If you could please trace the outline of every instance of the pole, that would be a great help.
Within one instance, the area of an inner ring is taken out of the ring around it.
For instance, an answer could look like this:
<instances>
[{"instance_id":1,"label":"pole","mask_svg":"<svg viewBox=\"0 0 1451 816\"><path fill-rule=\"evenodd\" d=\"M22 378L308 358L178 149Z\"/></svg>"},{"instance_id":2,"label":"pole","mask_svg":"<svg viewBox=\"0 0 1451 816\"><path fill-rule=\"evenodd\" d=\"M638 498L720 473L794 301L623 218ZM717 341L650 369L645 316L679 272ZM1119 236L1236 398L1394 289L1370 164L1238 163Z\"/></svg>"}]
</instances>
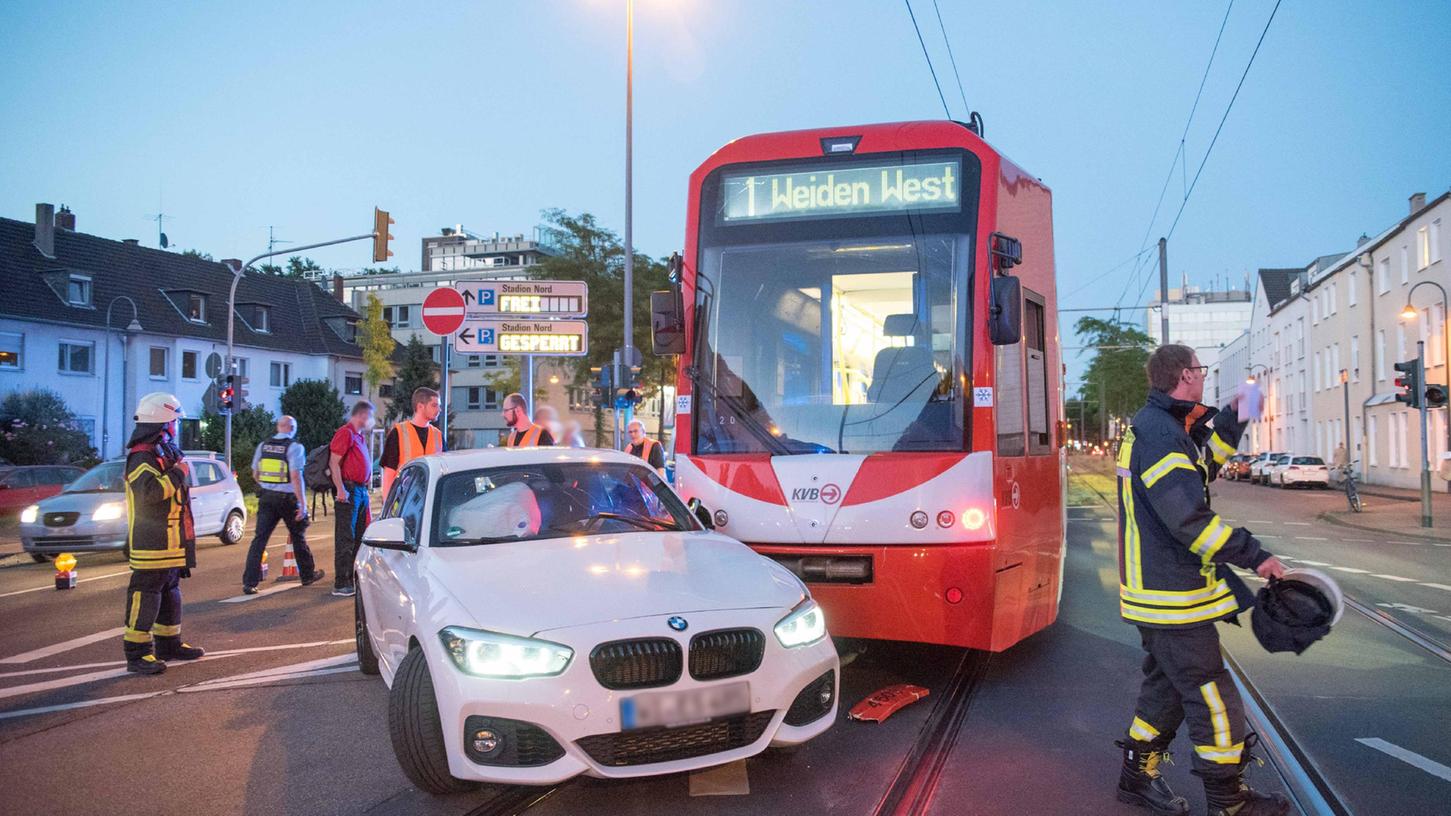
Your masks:
<instances>
[{"instance_id":1,"label":"pole","mask_svg":"<svg viewBox=\"0 0 1451 816\"><path fill-rule=\"evenodd\" d=\"M1108 441L1108 433L1106 397L1106 380L1101 374L1100 378L1099 399L1100 425L1100 441L1106 444Z\"/></svg>"},{"instance_id":2,"label":"pole","mask_svg":"<svg viewBox=\"0 0 1451 816\"><path fill-rule=\"evenodd\" d=\"M1428 454L1428 413L1424 393L1418 395L1421 432L1420 437L1421 469L1421 527L1432 528L1431 494L1431 478ZM1417 341L1417 381L1423 390L1425 384L1424 341Z\"/></svg>"},{"instance_id":3,"label":"pole","mask_svg":"<svg viewBox=\"0 0 1451 816\"><path fill-rule=\"evenodd\" d=\"M1167 271L1167 239L1162 237L1158 241L1159 253L1160 298L1161 328L1161 344L1169 343L1169 321L1167 311L1167 304L1169 297Z\"/></svg>"},{"instance_id":4,"label":"pole","mask_svg":"<svg viewBox=\"0 0 1451 816\"><path fill-rule=\"evenodd\" d=\"M439 420L441 436L447 447L448 431L448 407L450 394L449 377L451 350L451 338L446 335L440 337L440 407Z\"/></svg>"},{"instance_id":5,"label":"pole","mask_svg":"<svg viewBox=\"0 0 1451 816\"><path fill-rule=\"evenodd\" d=\"M523 356L523 367L521 381L526 408L526 412L532 421L534 416L534 374L533 355L527 354Z\"/></svg>"},{"instance_id":6,"label":"pole","mask_svg":"<svg viewBox=\"0 0 1451 816\"><path fill-rule=\"evenodd\" d=\"M1347 469L1352 458L1351 443L1351 429L1349 383L1348 371L1341 371L1344 400L1344 420L1345 424L1344 435L1344 442L1346 453L1346 463Z\"/></svg>"},{"instance_id":7,"label":"pole","mask_svg":"<svg viewBox=\"0 0 1451 816\"><path fill-rule=\"evenodd\" d=\"M634 0L627 0L627 70L625 124L625 197L624 258L623 283L624 291L623 347L625 365L634 365L633 336L633 243L632 220L632 128L633 16Z\"/></svg>"}]
</instances>

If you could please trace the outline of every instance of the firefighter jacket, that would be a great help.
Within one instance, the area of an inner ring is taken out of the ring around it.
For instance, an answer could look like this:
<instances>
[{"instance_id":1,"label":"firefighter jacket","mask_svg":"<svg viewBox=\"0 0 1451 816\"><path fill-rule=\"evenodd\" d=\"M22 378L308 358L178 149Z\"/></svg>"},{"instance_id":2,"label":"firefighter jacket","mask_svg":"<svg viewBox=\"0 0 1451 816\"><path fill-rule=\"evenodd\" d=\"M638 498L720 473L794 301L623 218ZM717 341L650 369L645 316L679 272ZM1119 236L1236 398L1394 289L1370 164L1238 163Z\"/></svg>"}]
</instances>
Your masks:
<instances>
[{"instance_id":1,"label":"firefighter jacket","mask_svg":"<svg viewBox=\"0 0 1451 816\"><path fill-rule=\"evenodd\" d=\"M1208 485L1228 457L1234 454L1244 428L1231 410L1221 411L1152 390L1147 403L1133 418L1117 455L1119 506L1119 566L1121 615L1126 621L1141 626L1172 628L1199 625L1231 617L1253 605L1253 595L1227 564L1254 569L1271 556L1246 529L1229 527L1210 507Z\"/></svg>"},{"instance_id":2,"label":"firefighter jacket","mask_svg":"<svg viewBox=\"0 0 1451 816\"><path fill-rule=\"evenodd\" d=\"M126 552L132 570L151 570L195 567L195 537L187 474L178 465L182 462L181 451L169 443L155 441L136 444L129 449L126 465L126 490L128 529Z\"/></svg>"}]
</instances>

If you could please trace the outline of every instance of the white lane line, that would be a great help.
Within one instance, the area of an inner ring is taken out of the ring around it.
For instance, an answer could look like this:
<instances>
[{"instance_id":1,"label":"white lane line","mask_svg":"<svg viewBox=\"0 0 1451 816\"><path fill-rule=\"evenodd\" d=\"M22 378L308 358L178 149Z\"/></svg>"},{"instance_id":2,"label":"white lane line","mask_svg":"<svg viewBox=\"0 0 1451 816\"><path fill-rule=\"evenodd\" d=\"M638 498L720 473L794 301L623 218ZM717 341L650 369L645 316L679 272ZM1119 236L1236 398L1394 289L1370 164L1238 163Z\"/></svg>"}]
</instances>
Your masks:
<instances>
[{"instance_id":1,"label":"white lane line","mask_svg":"<svg viewBox=\"0 0 1451 816\"><path fill-rule=\"evenodd\" d=\"M356 657L349 656L354 661L347 665L301 672L294 672L234 681L225 683L215 682L176 689L180 693L190 693L231 689L324 676L334 674L357 672Z\"/></svg>"},{"instance_id":2,"label":"white lane line","mask_svg":"<svg viewBox=\"0 0 1451 816\"><path fill-rule=\"evenodd\" d=\"M124 676L128 674L124 666L116 669L106 670L52 680L4 688L0 688L0 699L86 684ZM225 655L216 655L208 654L199 660L185 662L196 663L227 657ZM167 665L170 670L175 670L182 663L174 662Z\"/></svg>"},{"instance_id":3,"label":"white lane line","mask_svg":"<svg viewBox=\"0 0 1451 816\"><path fill-rule=\"evenodd\" d=\"M300 587L301 583L285 583L259 591L256 595L248 595L244 594L220 600L219 603L242 603Z\"/></svg>"},{"instance_id":4,"label":"white lane line","mask_svg":"<svg viewBox=\"0 0 1451 816\"><path fill-rule=\"evenodd\" d=\"M1426 587L1444 590L1451 591L1451 587L1445 584L1435 583L1423 583L1419 584Z\"/></svg>"},{"instance_id":5,"label":"white lane line","mask_svg":"<svg viewBox=\"0 0 1451 816\"><path fill-rule=\"evenodd\" d=\"M1364 569L1336 566L1331 566L1330 569L1337 571L1354 574L1369 574L1369 571Z\"/></svg>"},{"instance_id":6,"label":"white lane line","mask_svg":"<svg viewBox=\"0 0 1451 816\"><path fill-rule=\"evenodd\" d=\"M1420 545L1425 542L1407 541L1387 541L1386 544L1401 545Z\"/></svg>"},{"instance_id":7,"label":"white lane line","mask_svg":"<svg viewBox=\"0 0 1451 816\"><path fill-rule=\"evenodd\" d=\"M1380 751L1441 779L1451 782L1451 768L1419 754L1379 738L1357 738L1355 741L1373 749Z\"/></svg>"},{"instance_id":8,"label":"white lane line","mask_svg":"<svg viewBox=\"0 0 1451 816\"><path fill-rule=\"evenodd\" d=\"M1373 539L1353 538L1346 538L1342 541L1351 542L1364 543L1373 542Z\"/></svg>"},{"instance_id":9,"label":"white lane line","mask_svg":"<svg viewBox=\"0 0 1451 816\"><path fill-rule=\"evenodd\" d=\"M201 688L209 686L246 680L272 678L279 675L313 671L318 669L335 667L341 664L358 662L355 654L345 654L276 667L242 674L202 681L189 688Z\"/></svg>"},{"instance_id":10,"label":"white lane line","mask_svg":"<svg viewBox=\"0 0 1451 816\"><path fill-rule=\"evenodd\" d=\"M55 591L53 582L44 586L12 591L4 593L0 593L0 598L35 592L48 590ZM82 583L131 574L131 569L85 578L78 579L77 584Z\"/></svg>"},{"instance_id":11,"label":"white lane line","mask_svg":"<svg viewBox=\"0 0 1451 816\"><path fill-rule=\"evenodd\" d=\"M1307 522L1297 522L1287 521L1282 523L1288 526L1311 526L1311 524Z\"/></svg>"},{"instance_id":12,"label":"white lane line","mask_svg":"<svg viewBox=\"0 0 1451 816\"><path fill-rule=\"evenodd\" d=\"M1256 537L1262 539L1278 539L1282 538L1282 536L1275 534L1256 534Z\"/></svg>"},{"instance_id":13,"label":"white lane line","mask_svg":"<svg viewBox=\"0 0 1451 816\"><path fill-rule=\"evenodd\" d=\"M1246 523L1253 524L1272 524L1276 522L1268 520L1247 520Z\"/></svg>"},{"instance_id":14,"label":"white lane line","mask_svg":"<svg viewBox=\"0 0 1451 816\"><path fill-rule=\"evenodd\" d=\"M1297 540L1316 541L1326 541L1329 539L1322 537L1316 537L1298 536L1293 537Z\"/></svg>"},{"instance_id":15,"label":"white lane line","mask_svg":"<svg viewBox=\"0 0 1451 816\"><path fill-rule=\"evenodd\" d=\"M1326 562L1322 562L1305 559L1299 559L1299 563L1305 564L1310 566L1327 567L1332 566Z\"/></svg>"},{"instance_id":16,"label":"white lane line","mask_svg":"<svg viewBox=\"0 0 1451 816\"><path fill-rule=\"evenodd\" d=\"M0 720L69 710L100 705L144 699L164 695L170 691L157 691L74 702L70 703L0 712Z\"/></svg>"},{"instance_id":17,"label":"white lane line","mask_svg":"<svg viewBox=\"0 0 1451 816\"><path fill-rule=\"evenodd\" d=\"M354 639L340 639L338 640L284 644L208 652L207 657L217 657L260 652L310 648L354 643ZM124 666L125 660L32 669L5 673L0 673L0 680L7 678L40 674Z\"/></svg>"},{"instance_id":18,"label":"white lane line","mask_svg":"<svg viewBox=\"0 0 1451 816\"><path fill-rule=\"evenodd\" d=\"M125 627L118 627L76 638L2 659L0 659L0 664L16 664L25 663L104 640L122 635Z\"/></svg>"},{"instance_id":19,"label":"white lane line","mask_svg":"<svg viewBox=\"0 0 1451 816\"><path fill-rule=\"evenodd\" d=\"M1375 577L1400 582L1415 582L1416 579L1386 574L1372 574L1372 577Z\"/></svg>"}]
</instances>

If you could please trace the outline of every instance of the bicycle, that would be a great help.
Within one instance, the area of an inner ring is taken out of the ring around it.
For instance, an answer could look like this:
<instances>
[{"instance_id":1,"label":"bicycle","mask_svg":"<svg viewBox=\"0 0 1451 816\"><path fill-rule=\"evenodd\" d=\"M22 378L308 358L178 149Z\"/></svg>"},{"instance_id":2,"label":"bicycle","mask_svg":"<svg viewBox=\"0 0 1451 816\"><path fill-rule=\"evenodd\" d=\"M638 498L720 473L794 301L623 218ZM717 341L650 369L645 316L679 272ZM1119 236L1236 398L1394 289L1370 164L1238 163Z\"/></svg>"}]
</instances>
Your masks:
<instances>
[{"instance_id":1,"label":"bicycle","mask_svg":"<svg viewBox=\"0 0 1451 816\"><path fill-rule=\"evenodd\" d=\"M1350 462L1342 467L1343 486L1351 512L1362 513L1363 505L1356 483L1354 472L1354 467L1359 460Z\"/></svg>"}]
</instances>

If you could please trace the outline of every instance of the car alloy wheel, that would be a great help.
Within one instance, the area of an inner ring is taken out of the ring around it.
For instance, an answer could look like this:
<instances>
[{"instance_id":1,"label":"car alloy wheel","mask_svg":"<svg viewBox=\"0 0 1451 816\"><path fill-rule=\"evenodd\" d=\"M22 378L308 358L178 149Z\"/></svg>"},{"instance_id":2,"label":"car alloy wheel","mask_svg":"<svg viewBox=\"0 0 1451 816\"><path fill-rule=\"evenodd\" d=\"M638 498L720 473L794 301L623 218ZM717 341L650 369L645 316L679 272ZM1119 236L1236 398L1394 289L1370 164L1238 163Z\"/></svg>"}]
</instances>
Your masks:
<instances>
[{"instance_id":1,"label":"car alloy wheel","mask_svg":"<svg viewBox=\"0 0 1451 816\"><path fill-rule=\"evenodd\" d=\"M224 524L221 539L223 545L233 545L240 542L244 534L244 522L241 512L233 511L228 516Z\"/></svg>"}]
</instances>

